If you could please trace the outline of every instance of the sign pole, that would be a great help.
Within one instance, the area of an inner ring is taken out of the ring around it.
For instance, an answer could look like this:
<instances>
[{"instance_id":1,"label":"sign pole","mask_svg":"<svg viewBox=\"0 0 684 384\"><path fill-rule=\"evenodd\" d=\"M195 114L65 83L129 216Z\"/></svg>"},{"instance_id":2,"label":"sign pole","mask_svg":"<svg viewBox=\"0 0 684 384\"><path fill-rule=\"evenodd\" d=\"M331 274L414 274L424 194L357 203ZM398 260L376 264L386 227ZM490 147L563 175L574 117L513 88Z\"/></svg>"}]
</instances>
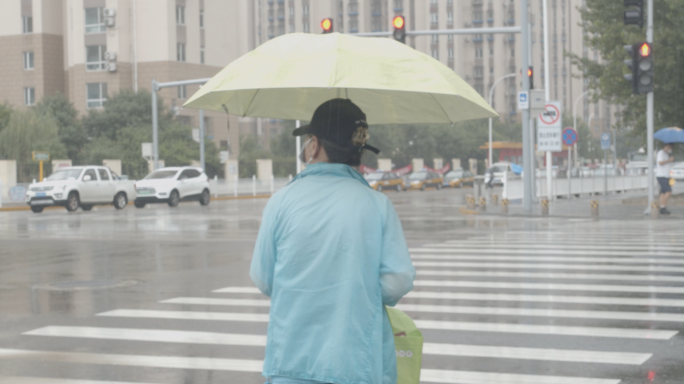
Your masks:
<instances>
[{"instance_id":1,"label":"sign pole","mask_svg":"<svg viewBox=\"0 0 684 384\"><path fill-rule=\"evenodd\" d=\"M42 182L43 180L43 162L41 159L39 162L39 182Z\"/></svg>"},{"instance_id":2,"label":"sign pole","mask_svg":"<svg viewBox=\"0 0 684 384\"><path fill-rule=\"evenodd\" d=\"M654 93L652 91L647 94L647 115L646 119L647 123L647 146L648 182L648 204L645 213L649 215L654 197L654 137ZM648 43L653 43L653 0L647 0L647 22L646 39Z\"/></svg>"},{"instance_id":3,"label":"sign pole","mask_svg":"<svg viewBox=\"0 0 684 384\"><path fill-rule=\"evenodd\" d=\"M604 199L608 198L607 197L607 175L608 171L607 164L607 150L604 150Z\"/></svg>"},{"instance_id":4,"label":"sign pole","mask_svg":"<svg viewBox=\"0 0 684 384\"><path fill-rule=\"evenodd\" d=\"M532 162L530 161L530 157L534 152L534 147L529 145L530 139L530 129L529 125L530 113L530 109L523 109L522 115L523 166L524 170L523 185L524 183L523 204L524 212L528 213L532 211L532 187L535 176ZM526 71L529 66L529 57L528 53L531 48L528 44L529 29L528 24L528 0L521 0L520 5L521 35L521 66L523 71ZM528 76L522 76L522 91L529 92L529 80Z\"/></svg>"},{"instance_id":5,"label":"sign pole","mask_svg":"<svg viewBox=\"0 0 684 384\"><path fill-rule=\"evenodd\" d=\"M571 168L572 170L571 163L571 146L568 146L568 156L567 163L568 165L567 170L568 190L568 202L571 198Z\"/></svg>"}]
</instances>

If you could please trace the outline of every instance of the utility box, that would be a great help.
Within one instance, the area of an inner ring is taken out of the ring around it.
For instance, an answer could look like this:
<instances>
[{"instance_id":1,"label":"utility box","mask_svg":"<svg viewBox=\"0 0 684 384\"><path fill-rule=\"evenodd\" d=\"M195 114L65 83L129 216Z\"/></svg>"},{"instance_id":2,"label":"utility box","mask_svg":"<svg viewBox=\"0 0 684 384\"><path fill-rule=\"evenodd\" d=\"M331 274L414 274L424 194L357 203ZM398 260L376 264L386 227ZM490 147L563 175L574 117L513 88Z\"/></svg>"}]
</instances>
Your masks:
<instances>
[{"instance_id":1,"label":"utility box","mask_svg":"<svg viewBox=\"0 0 684 384\"><path fill-rule=\"evenodd\" d=\"M415 158L413 159L412 160L412 170L413 172L417 172L423 170L424 166L424 160L421 158Z\"/></svg>"},{"instance_id":2,"label":"utility box","mask_svg":"<svg viewBox=\"0 0 684 384\"><path fill-rule=\"evenodd\" d=\"M51 162L52 168L52 172L54 172L58 169L72 166L72 160L70 159L63 159L59 160L52 160Z\"/></svg>"},{"instance_id":3,"label":"utility box","mask_svg":"<svg viewBox=\"0 0 684 384\"><path fill-rule=\"evenodd\" d=\"M104 159L103 162L103 166L107 167L113 172L120 176L122 175L122 164L121 160L117 159Z\"/></svg>"},{"instance_id":4,"label":"utility box","mask_svg":"<svg viewBox=\"0 0 684 384\"><path fill-rule=\"evenodd\" d=\"M17 169L16 160L0 160L0 184L1 182L0 190L1 198L6 200L9 196L9 190L17 184Z\"/></svg>"},{"instance_id":5,"label":"utility box","mask_svg":"<svg viewBox=\"0 0 684 384\"><path fill-rule=\"evenodd\" d=\"M257 159L257 178L261 181L270 181L273 175L272 159Z\"/></svg>"},{"instance_id":6,"label":"utility box","mask_svg":"<svg viewBox=\"0 0 684 384\"><path fill-rule=\"evenodd\" d=\"M240 176L239 175L239 169L238 160L236 159L228 159L224 164L224 178L229 181L234 181L236 177Z\"/></svg>"},{"instance_id":7,"label":"utility box","mask_svg":"<svg viewBox=\"0 0 684 384\"><path fill-rule=\"evenodd\" d=\"M461 160L459 159L454 158L453 160L452 158L452 169L457 169L461 168Z\"/></svg>"},{"instance_id":8,"label":"utility box","mask_svg":"<svg viewBox=\"0 0 684 384\"><path fill-rule=\"evenodd\" d=\"M392 170L392 163L391 159L387 159L383 158L384 159L378 159L378 170L388 172Z\"/></svg>"},{"instance_id":9,"label":"utility box","mask_svg":"<svg viewBox=\"0 0 684 384\"><path fill-rule=\"evenodd\" d=\"M437 170L439 170L444 167L443 163L443 159L441 158L434 158L433 161L433 168Z\"/></svg>"},{"instance_id":10,"label":"utility box","mask_svg":"<svg viewBox=\"0 0 684 384\"><path fill-rule=\"evenodd\" d=\"M472 158L468 160L469 162L469 168L470 172L474 175L477 175L478 173L478 160Z\"/></svg>"}]
</instances>

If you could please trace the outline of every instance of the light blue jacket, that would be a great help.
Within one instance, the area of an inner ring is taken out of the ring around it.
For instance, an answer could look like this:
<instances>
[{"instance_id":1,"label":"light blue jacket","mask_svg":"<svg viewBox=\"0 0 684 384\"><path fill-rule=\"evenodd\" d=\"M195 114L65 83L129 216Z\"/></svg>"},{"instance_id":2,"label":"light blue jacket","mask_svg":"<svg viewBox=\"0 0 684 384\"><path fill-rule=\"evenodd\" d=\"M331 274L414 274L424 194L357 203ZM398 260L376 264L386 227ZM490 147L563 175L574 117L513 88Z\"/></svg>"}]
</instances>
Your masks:
<instances>
[{"instance_id":1,"label":"light blue jacket","mask_svg":"<svg viewBox=\"0 0 684 384\"><path fill-rule=\"evenodd\" d=\"M317 163L309 166L290 183L271 197L265 209L251 264L250 277L261 291L272 299L263 374L266 378L278 376L340 384L396 384L396 357L392 332L383 304L393 306L412 289L415 275L401 225L393 206L387 197L371 188L357 171L344 164Z\"/></svg>"}]
</instances>

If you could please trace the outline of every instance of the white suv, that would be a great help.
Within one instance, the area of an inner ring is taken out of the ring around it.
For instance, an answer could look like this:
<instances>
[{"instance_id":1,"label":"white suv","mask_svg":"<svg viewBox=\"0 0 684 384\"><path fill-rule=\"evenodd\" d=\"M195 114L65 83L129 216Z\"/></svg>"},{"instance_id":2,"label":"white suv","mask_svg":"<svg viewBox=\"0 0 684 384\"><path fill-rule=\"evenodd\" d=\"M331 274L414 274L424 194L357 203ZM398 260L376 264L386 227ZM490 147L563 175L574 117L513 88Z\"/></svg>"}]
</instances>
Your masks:
<instances>
[{"instance_id":1,"label":"white suv","mask_svg":"<svg viewBox=\"0 0 684 384\"><path fill-rule=\"evenodd\" d=\"M142 180L137 181L135 185L137 196L134 203L137 208L142 208L149 203L166 203L172 207L176 207L180 201L199 201L201 205L208 205L210 201L209 179L201 168L191 167L166 167L154 171L148 175Z\"/></svg>"}]
</instances>

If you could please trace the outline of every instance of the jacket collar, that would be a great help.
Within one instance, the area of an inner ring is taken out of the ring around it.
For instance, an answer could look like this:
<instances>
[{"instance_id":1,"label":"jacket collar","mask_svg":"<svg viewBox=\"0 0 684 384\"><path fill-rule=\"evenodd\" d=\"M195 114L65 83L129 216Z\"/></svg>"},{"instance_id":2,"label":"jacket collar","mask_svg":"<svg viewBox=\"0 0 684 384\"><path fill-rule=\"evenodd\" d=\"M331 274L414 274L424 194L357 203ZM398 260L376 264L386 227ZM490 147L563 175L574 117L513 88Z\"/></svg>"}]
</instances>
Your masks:
<instances>
[{"instance_id":1,"label":"jacket collar","mask_svg":"<svg viewBox=\"0 0 684 384\"><path fill-rule=\"evenodd\" d=\"M355 170L349 165L337 163L326 163L322 162L309 165L299 174L293 179L293 182L298 179L304 178L308 176L320 175L329 176L354 178L365 186L370 187L368 183L359 172Z\"/></svg>"}]
</instances>

